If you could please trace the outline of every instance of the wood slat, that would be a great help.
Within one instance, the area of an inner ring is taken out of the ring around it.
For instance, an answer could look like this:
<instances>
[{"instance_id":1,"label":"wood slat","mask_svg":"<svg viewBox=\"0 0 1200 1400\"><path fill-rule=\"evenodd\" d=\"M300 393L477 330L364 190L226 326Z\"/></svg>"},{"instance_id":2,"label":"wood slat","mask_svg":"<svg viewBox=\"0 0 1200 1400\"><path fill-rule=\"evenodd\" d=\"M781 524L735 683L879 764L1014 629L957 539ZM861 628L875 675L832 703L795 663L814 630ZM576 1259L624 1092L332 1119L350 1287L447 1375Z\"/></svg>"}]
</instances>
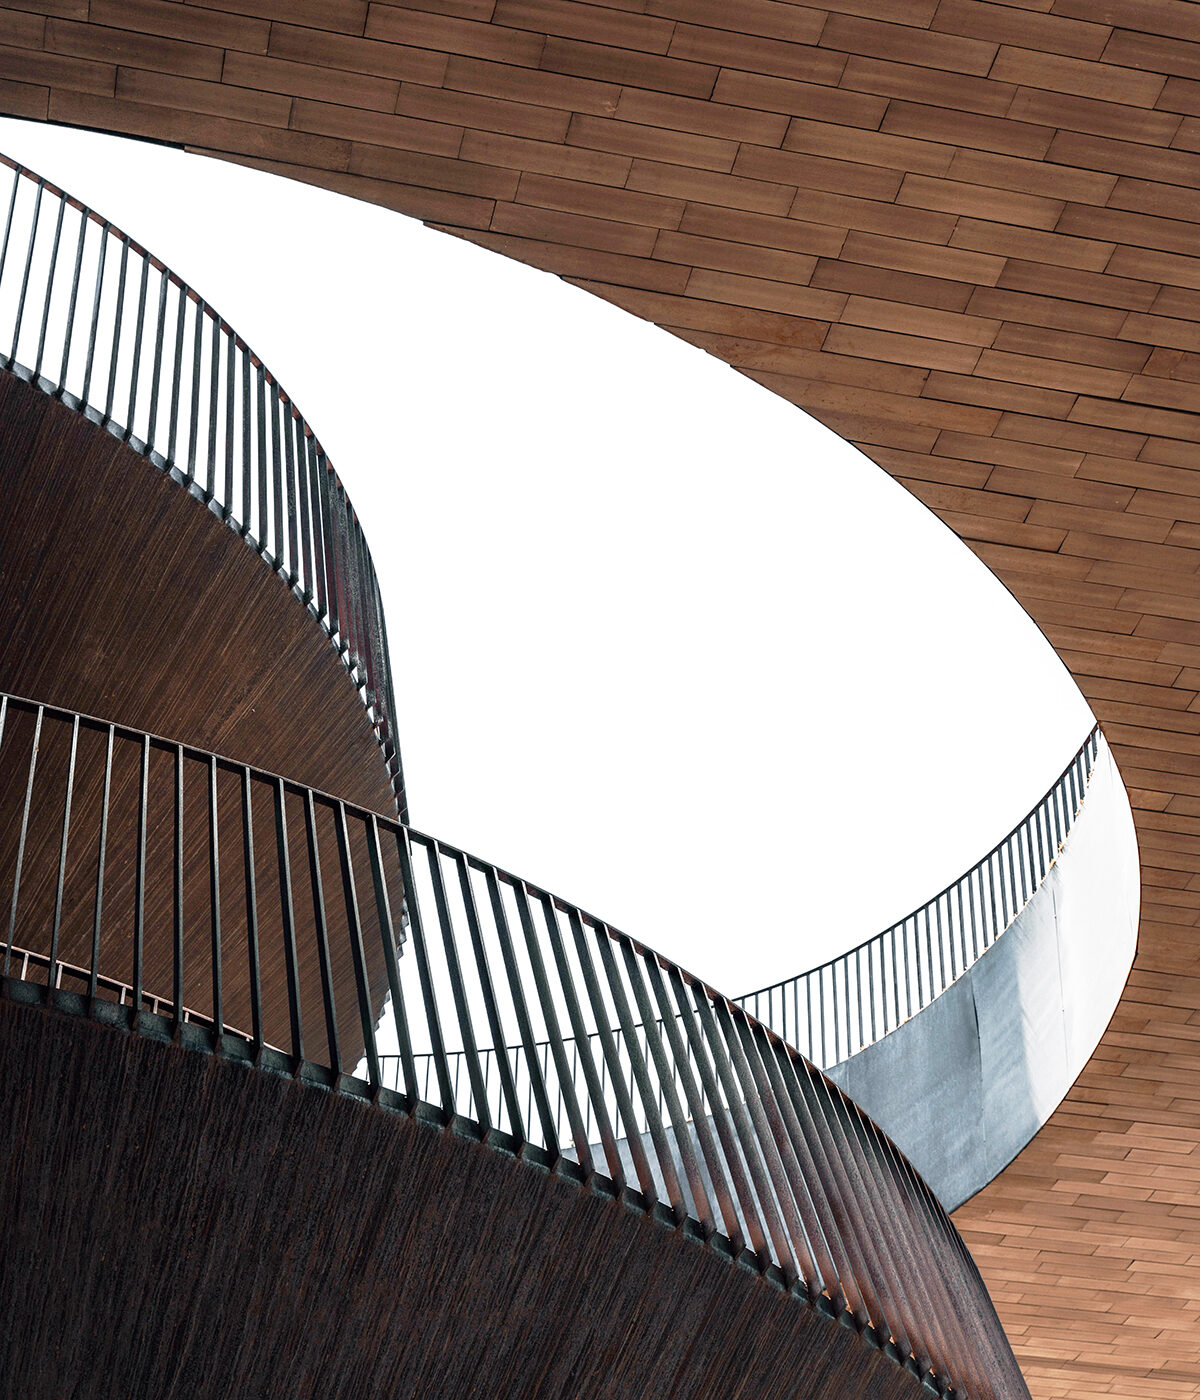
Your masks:
<instances>
[{"instance_id":1,"label":"wood slat","mask_svg":"<svg viewBox=\"0 0 1200 1400\"><path fill-rule=\"evenodd\" d=\"M554 272L709 349L838 430L930 503L1015 592L1081 681L1130 780L1148 890L1138 963L1109 1035L1059 1111L1012 1168L958 1213L1038 1400L1200 1398L1200 1227L1194 1061L1200 994L1190 935L1200 917L1200 607L1200 336L1200 241L1194 191L1200 183L1200 18L1183 0L832 0L825 5L618 0L424 0L411 4L261 0L58 0L31 14L30 5L0 10L0 107L13 113L169 140L377 201Z\"/></svg>"}]
</instances>

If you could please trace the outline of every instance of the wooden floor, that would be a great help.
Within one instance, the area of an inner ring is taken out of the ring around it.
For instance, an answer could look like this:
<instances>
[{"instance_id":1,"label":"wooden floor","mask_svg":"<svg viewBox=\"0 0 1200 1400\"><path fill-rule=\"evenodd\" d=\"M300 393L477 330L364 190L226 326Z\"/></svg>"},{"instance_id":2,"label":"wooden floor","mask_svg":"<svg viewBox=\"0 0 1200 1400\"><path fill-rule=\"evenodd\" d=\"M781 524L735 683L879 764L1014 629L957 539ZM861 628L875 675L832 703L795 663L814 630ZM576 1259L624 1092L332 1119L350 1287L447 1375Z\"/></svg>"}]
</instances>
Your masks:
<instances>
[{"instance_id":1,"label":"wooden floor","mask_svg":"<svg viewBox=\"0 0 1200 1400\"><path fill-rule=\"evenodd\" d=\"M264 1400L493 1400L630 1400L645 1395L687 1400L770 1400L802 1390L806 1400L919 1400L930 1391L865 1339L677 1230L480 1144L300 1082L57 1013L0 1000L0 1063L21 1064L23 1073L0 1075L0 1159L24 1168L0 1173L0 1367L8 1395L26 1400L189 1399L196 1396L260 1397Z\"/></svg>"},{"instance_id":2,"label":"wooden floor","mask_svg":"<svg viewBox=\"0 0 1200 1400\"><path fill-rule=\"evenodd\" d=\"M1200 966L1195 949L1200 887L1200 6L1179 0L845 0L826 5L700 0L417 0L409 6L352 0L27 0L0 18L0 106L11 113L167 140L286 173L398 209L566 277L710 350L822 419L927 502L1000 575L1052 640L1103 722L1135 805L1145 884L1140 954L1110 1034L1065 1104L1020 1160L959 1214L1037 1397L1200 1397Z\"/></svg>"}]
</instances>

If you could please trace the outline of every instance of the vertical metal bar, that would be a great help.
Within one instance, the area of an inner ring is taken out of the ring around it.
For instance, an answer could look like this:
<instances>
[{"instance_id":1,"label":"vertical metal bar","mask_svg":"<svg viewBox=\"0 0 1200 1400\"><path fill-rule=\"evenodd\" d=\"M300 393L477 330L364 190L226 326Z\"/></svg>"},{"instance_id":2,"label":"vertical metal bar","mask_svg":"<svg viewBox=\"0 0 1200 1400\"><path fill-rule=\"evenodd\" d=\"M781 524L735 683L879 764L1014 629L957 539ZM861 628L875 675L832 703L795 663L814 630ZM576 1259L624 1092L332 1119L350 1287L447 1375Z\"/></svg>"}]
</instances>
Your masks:
<instances>
[{"instance_id":1,"label":"vertical metal bar","mask_svg":"<svg viewBox=\"0 0 1200 1400\"><path fill-rule=\"evenodd\" d=\"M716 1072L682 974L673 964L665 968L685 1033L710 1110L708 1116L720 1142L726 1172L713 1175L720 1205L735 1256L745 1248L747 1235L752 1250L761 1257L766 1251L766 1235L759 1217L757 1203L744 1168L730 1115L725 1112L721 1101ZM740 1212L726 1186L726 1173L740 1207Z\"/></svg>"},{"instance_id":2,"label":"vertical metal bar","mask_svg":"<svg viewBox=\"0 0 1200 1400\"><path fill-rule=\"evenodd\" d=\"M265 553L270 553L268 510L269 503L266 388L265 367L259 361L255 366L256 371L257 449L257 487L258 521L257 541L259 549Z\"/></svg>"},{"instance_id":3,"label":"vertical metal bar","mask_svg":"<svg viewBox=\"0 0 1200 1400\"><path fill-rule=\"evenodd\" d=\"M403 1071L410 1112L418 1098L416 1074L406 1007L402 989L397 959L395 931L380 847L377 818L372 814L369 820L367 835L370 865L383 946L384 957L400 1052L400 1060ZM498 1046L502 1043L502 1035L497 1035L496 1042Z\"/></svg>"},{"instance_id":4,"label":"vertical metal bar","mask_svg":"<svg viewBox=\"0 0 1200 1400\"><path fill-rule=\"evenodd\" d=\"M561 1031L529 905L528 889L523 881L518 880L513 883L514 898L525 939L531 971L547 1031L550 1053L554 1060L560 1095L565 1105L568 1121L575 1144L578 1163L587 1176L593 1174L594 1166L580 1108L566 1059Z\"/></svg>"},{"instance_id":5,"label":"vertical metal bar","mask_svg":"<svg viewBox=\"0 0 1200 1400\"><path fill-rule=\"evenodd\" d=\"M105 867L114 736L114 726L110 723L107 727L107 735L99 842L96 892L95 896L91 953L88 990L89 999L95 1000L97 993Z\"/></svg>"},{"instance_id":6,"label":"vertical metal bar","mask_svg":"<svg viewBox=\"0 0 1200 1400\"><path fill-rule=\"evenodd\" d=\"M283 421L284 468L286 483L286 506L287 546L286 550L288 581L290 585L295 586L299 577L300 563L300 553L297 528L296 473L293 406L285 398L282 403ZM277 490L277 505L279 499Z\"/></svg>"},{"instance_id":7,"label":"vertical metal bar","mask_svg":"<svg viewBox=\"0 0 1200 1400\"><path fill-rule=\"evenodd\" d=\"M57 196L58 208L50 262L47 274L39 336L35 362L33 369L35 384L40 379L48 324L54 292L54 282L61 239L66 203L62 196Z\"/></svg>"},{"instance_id":8,"label":"vertical metal bar","mask_svg":"<svg viewBox=\"0 0 1200 1400\"><path fill-rule=\"evenodd\" d=\"M12 188L6 217L3 241L0 245L0 279L2 279L6 264L16 200L22 176L22 168L18 165L13 168Z\"/></svg>"},{"instance_id":9,"label":"vertical metal bar","mask_svg":"<svg viewBox=\"0 0 1200 1400\"><path fill-rule=\"evenodd\" d=\"M160 286L155 335L155 347L151 378L151 396L146 443L148 449L153 451L157 421L157 413L160 388L165 331L166 304L170 282L167 270L163 267L160 273Z\"/></svg>"},{"instance_id":10,"label":"vertical metal bar","mask_svg":"<svg viewBox=\"0 0 1200 1400\"><path fill-rule=\"evenodd\" d=\"M210 852L210 925L214 1039L214 1047L219 1049L224 1031L223 1009L219 847L216 758L210 754L208 762L209 774L208 793Z\"/></svg>"},{"instance_id":11,"label":"vertical metal bar","mask_svg":"<svg viewBox=\"0 0 1200 1400\"><path fill-rule=\"evenodd\" d=\"M409 927L415 955L433 1058L444 1110L449 1117L454 1117L456 1110L453 1089L449 1076L445 1047L430 971L430 966L419 899L413 874L409 841L417 839L407 828L397 827L395 833L402 882L406 895L410 922Z\"/></svg>"},{"instance_id":12,"label":"vertical metal bar","mask_svg":"<svg viewBox=\"0 0 1200 1400\"><path fill-rule=\"evenodd\" d=\"M20 887L36 769L39 751L44 711L44 706L38 705L36 713L35 727L30 755L26 788L15 866L11 901L8 937L3 966L3 976L8 977L15 932Z\"/></svg>"},{"instance_id":13,"label":"vertical metal bar","mask_svg":"<svg viewBox=\"0 0 1200 1400\"><path fill-rule=\"evenodd\" d=\"M252 535L253 528L252 515L252 487L253 475L251 373L250 355L247 347L239 344L242 371L241 380L241 423L242 435L241 479L243 501L241 525L243 534Z\"/></svg>"},{"instance_id":14,"label":"vertical metal bar","mask_svg":"<svg viewBox=\"0 0 1200 1400\"><path fill-rule=\"evenodd\" d=\"M459 960L455 932L450 914L441 864L441 847L435 839L426 844L426 855L456 1013L462 1037L471 1091L478 1115L476 1120L486 1133L491 1126L474 1031Z\"/></svg>"},{"instance_id":15,"label":"vertical metal bar","mask_svg":"<svg viewBox=\"0 0 1200 1400\"><path fill-rule=\"evenodd\" d=\"M608 1112L592 1052L588 1030L584 1020L557 918L552 897L543 893L539 899L574 1039L571 1080L575 1082L574 1070L577 1062L582 1072L590 1103L589 1107L594 1113L611 1180L620 1188L623 1184L623 1174L616 1138ZM591 1139L590 1127L585 1127L585 1138Z\"/></svg>"},{"instance_id":16,"label":"vertical metal bar","mask_svg":"<svg viewBox=\"0 0 1200 1400\"><path fill-rule=\"evenodd\" d=\"M682 1085L690 1116L691 1130L695 1132L717 1203L728 1229L737 1230L737 1214L730 1195L699 1087L691 1069L689 1050L681 1035L677 1013L670 1003L656 954L644 953L647 979L657 1003L662 1027L669 1043L675 1068ZM701 1178L698 1186L692 1181L692 1196L697 1209L697 1218L707 1236L717 1229L703 1182ZM693 1164L688 1163L688 1174L691 1181Z\"/></svg>"},{"instance_id":17,"label":"vertical metal bar","mask_svg":"<svg viewBox=\"0 0 1200 1400\"><path fill-rule=\"evenodd\" d=\"M336 1022L336 1010L329 947L322 874L316 823L314 796L311 789L305 789L305 823L308 858L322 990L328 1052L331 1060L330 1067L338 1077L343 1071Z\"/></svg>"},{"instance_id":18,"label":"vertical metal bar","mask_svg":"<svg viewBox=\"0 0 1200 1400\"><path fill-rule=\"evenodd\" d=\"M175 467L180 401L182 385L182 364L184 331L186 320L187 297L185 289L180 285L175 288L178 301L172 374L171 399L169 412L167 458L169 464ZM168 281L167 285L175 285Z\"/></svg>"},{"instance_id":19,"label":"vertical metal bar","mask_svg":"<svg viewBox=\"0 0 1200 1400\"><path fill-rule=\"evenodd\" d=\"M207 430L207 490L210 498L214 499L229 512L231 505L231 494L227 491L223 498L219 494L216 459L218 413L220 397L220 352L221 340L219 319L213 314L209 314L211 324L210 357L209 416ZM232 414L232 381L227 381L227 413ZM208 310L202 300L198 305L197 324L202 325L204 318L200 313ZM232 431L232 420L226 421L226 440L228 444Z\"/></svg>"},{"instance_id":20,"label":"vertical metal bar","mask_svg":"<svg viewBox=\"0 0 1200 1400\"><path fill-rule=\"evenodd\" d=\"M281 429L280 422L281 398L278 382L272 376L268 411L271 422L271 464L273 483L273 510L274 544L272 552L276 569L286 570L286 548L283 515L283 470L281 456Z\"/></svg>"},{"instance_id":21,"label":"vertical metal bar","mask_svg":"<svg viewBox=\"0 0 1200 1400\"><path fill-rule=\"evenodd\" d=\"M114 234L120 243L121 249L111 352L104 415L105 421L112 421L112 412L115 400L116 381L127 279L129 244L127 239Z\"/></svg>"},{"instance_id":22,"label":"vertical metal bar","mask_svg":"<svg viewBox=\"0 0 1200 1400\"><path fill-rule=\"evenodd\" d=\"M609 1022L611 1013L604 1001L581 916L574 909L568 917L581 971L595 1017L603 1062L611 1075L613 1095L620 1120L625 1124L626 1143L639 1185L648 1203L657 1201L658 1192L644 1147L641 1128L635 1111L629 1086L620 1061L619 1049Z\"/></svg>"},{"instance_id":23,"label":"vertical metal bar","mask_svg":"<svg viewBox=\"0 0 1200 1400\"><path fill-rule=\"evenodd\" d=\"M9 367L16 360L32 262L36 242L42 199L46 183L39 178L35 181L37 190L21 288L14 325L14 330L8 362Z\"/></svg>"},{"instance_id":24,"label":"vertical metal bar","mask_svg":"<svg viewBox=\"0 0 1200 1400\"><path fill-rule=\"evenodd\" d=\"M280 889L282 932L284 944L292 1054L298 1067L304 1060L305 1056L293 898L293 890L285 803L286 797L283 779L276 777L273 789L277 860Z\"/></svg>"},{"instance_id":25,"label":"vertical metal bar","mask_svg":"<svg viewBox=\"0 0 1200 1400\"><path fill-rule=\"evenodd\" d=\"M336 809L339 856L351 947L368 1070L368 1077L372 1088L377 1089L382 1084L367 968L344 801L339 801Z\"/></svg>"},{"instance_id":26,"label":"vertical metal bar","mask_svg":"<svg viewBox=\"0 0 1200 1400\"><path fill-rule=\"evenodd\" d=\"M557 1126L551 1109L544 1079L538 1068L532 1026L516 960L507 916L499 889L498 874L493 866L481 866L486 880L496 929L526 1061L526 1066L530 1081L529 1097L532 1102L527 1105L527 1120L532 1116L532 1106L536 1105L547 1149L557 1158L560 1154Z\"/></svg>"},{"instance_id":27,"label":"vertical metal bar","mask_svg":"<svg viewBox=\"0 0 1200 1400\"><path fill-rule=\"evenodd\" d=\"M130 388L124 437L127 439L134 435L134 422L137 399L138 381L144 332L146 299L147 295L149 263L145 256L141 254L141 269L132 368L130 379ZM150 446L150 435L148 434L146 446Z\"/></svg>"},{"instance_id":28,"label":"vertical metal bar","mask_svg":"<svg viewBox=\"0 0 1200 1400\"><path fill-rule=\"evenodd\" d=\"M312 513L310 503L311 477L310 449L309 440L303 421L298 416L295 421L300 522L301 564L303 575L303 593L306 601L312 603L317 582L317 573L314 567L312 533Z\"/></svg>"},{"instance_id":29,"label":"vertical metal bar","mask_svg":"<svg viewBox=\"0 0 1200 1400\"><path fill-rule=\"evenodd\" d=\"M243 765L241 769L242 782L241 787L243 834L244 886L246 904L248 965L251 999L252 1033L256 1056L263 1048L262 1004L260 972L260 957L255 854L250 769Z\"/></svg>"},{"instance_id":30,"label":"vertical metal bar","mask_svg":"<svg viewBox=\"0 0 1200 1400\"><path fill-rule=\"evenodd\" d=\"M184 954L183 919L183 748L178 743L175 748L173 885L174 904L173 913L173 982L174 1016L176 1032L183 1023L184 1012L183 989L183 960Z\"/></svg>"},{"instance_id":31,"label":"vertical metal bar","mask_svg":"<svg viewBox=\"0 0 1200 1400\"><path fill-rule=\"evenodd\" d=\"M57 978L58 952L61 926L67 853L72 805L74 780L80 719L77 713L73 718L64 804L64 813L60 841L60 850L48 969L48 987L55 987Z\"/></svg>"},{"instance_id":32,"label":"vertical metal bar","mask_svg":"<svg viewBox=\"0 0 1200 1400\"><path fill-rule=\"evenodd\" d=\"M199 425L200 384L203 347L204 302L197 297L195 304L191 383L188 438L187 476L190 481L195 481ZM215 423L215 408L208 428L210 439Z\"/></svg>"},{"instance_id":33,"label":"vertical metal bar","mask_svg":"<svg viewBox=\"0 0 1200 1400\"><path fill-rule=\"evenodd\" d=\"M81 400L85 405L90 402L89 398L98 333L99 316L102 297L109 232L109 223L105 220L100 223L100 237L92 312L89 329L85 367L81 396Z\"/></svg>"},{"instance_id":34,"label":"vertical metal bar","mask_svg":"<svg viewBox=\"0 0 1200 1400\"><path fill-rule=\"evenodd\" d=\"M511 1132L520 1139L525 1135L515 1085L508 1057L503 1028L495 995L494 984L484 943L474 891L467 859L462 852L456 852L454 856L467 923L498 1069L502 1098L507 1111Z\"/></svg>"},{"instance_id":35,"label":"vertical metal bar","mask_svg":"<svg viewBox=\"0 0 1200 1400\"><path fill-rule=\"evenodd\" d=\"M66 385L81 276L82 262L89 219L87 209L80 209L80 227L75 259L66 327L64 332L63 353L56 387L60 393Z\"/></svg>"},{"instance_id":36,"label":"vertical metal bar","mask_svg":"<svg viewBox=\"0 0 1200 1400\"><path fill-rule=\"evenodd\" d=\"M144 949L147 815L148 795L149 736L142 734L141 745L138 801L137 845L135 886L134 950L131 999L135 1021L142 1008L143 959Z\"/></svg>"}]
</instances>

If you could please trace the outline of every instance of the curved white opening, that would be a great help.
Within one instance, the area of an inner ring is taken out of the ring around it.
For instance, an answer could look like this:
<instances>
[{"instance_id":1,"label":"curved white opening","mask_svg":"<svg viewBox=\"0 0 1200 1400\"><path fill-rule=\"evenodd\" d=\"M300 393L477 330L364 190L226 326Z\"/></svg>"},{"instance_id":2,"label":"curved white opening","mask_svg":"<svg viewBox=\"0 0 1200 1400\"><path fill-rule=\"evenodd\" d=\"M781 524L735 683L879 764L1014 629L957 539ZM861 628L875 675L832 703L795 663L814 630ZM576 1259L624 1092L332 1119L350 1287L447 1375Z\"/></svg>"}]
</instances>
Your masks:
<instances>
[{"instance_id":1,"label":"curved white opening","mask_svg":"<svg viewBox=\"0 0 1200 1400\"><path fill-rule=\"evenodd\" d=\"M714 359L568 285L378 209L301 185L144 143L3 120L0 146L103 210L200 288L260 352L321 436L363 517L385 593L413 822L561 892L734 992L787 975L856 943L952 879L1021 817L1091 727L1086 704L1045 640L997 581L939 521L853 449L789 405Z\"/></svg>"}]
</instances>

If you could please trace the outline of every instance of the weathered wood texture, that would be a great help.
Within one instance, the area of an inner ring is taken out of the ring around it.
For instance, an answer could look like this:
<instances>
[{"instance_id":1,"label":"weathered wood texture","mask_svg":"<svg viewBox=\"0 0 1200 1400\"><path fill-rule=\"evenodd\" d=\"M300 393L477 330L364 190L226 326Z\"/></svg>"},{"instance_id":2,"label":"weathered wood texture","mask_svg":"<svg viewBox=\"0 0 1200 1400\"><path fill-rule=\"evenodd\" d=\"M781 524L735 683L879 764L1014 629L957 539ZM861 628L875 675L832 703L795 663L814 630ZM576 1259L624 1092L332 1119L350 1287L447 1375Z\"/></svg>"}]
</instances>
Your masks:
<instances>
[{"instance_id":1,"label":"weathered wood texture","mask_svg":"<svg viewBox=\"0 0 1200 1400\"><path fill-rule=\"evenodd\" d=\"M254 764L386 815L395 811L385 763L360 698L328 639L279 577L201 503L106 431L11 375L0 372L0 691L77 710ZM69 724L47 719L35 772L15 942L34 951L47 952L55 894L70 743ZM137 742L126 737L115 743L107 840L100 972L130 983L140 754ZM73 797L60 957L78 966L90 962L104 767L104 735L81 730ZM207 766L190 758L185 765L185 1004L194 1011L211 1012L209 793ZM174 777L170 752L152 753L147 864L145 990L169 998L172 984ZM250 1027L248 963L228 950L246 948L240 783L235 772L219 771L221 901L227 949L223 1020L244 1030ZM287 1045L287 1009L270 786L256 781L252 797L267 1039ZM10 712L0 747L0 871L11 890L33 738L33 716ZM307 1007L321 1004L313 902L299 897L308 884L303 807L295 798L288 803L302 990ZM344 912L333 890L326 902L344 1053L352 1070L363 1043ZM382 952L373 946L369 958L376 1005L382 1004ZM319 835L326 857L335 844L328 812L319 813ZM320 1019L310 1029L312 1055L321 1055Z\"/></svg>"},{"instance_id":2,"label":"weathered wood texture","mask_svg":"<svg viewBox=\"0 0 1200 1400\"><path fill-rule=\"evenodd\" d=\"M1200 8L1172 0L843 0L819 6L699 0L415 0L415 4L125 0L27 1L51 14L9 8L0 22L0 103L9 112L178 142L385 204L562 275L716 353L842 433L931 506L1002 577L1059 649L1104 725L1133 798L1143 859L1142 953L1115 1024L1067 1103L1020 1161L959 1214L1038 1398L1200 1396L1200 1116L1194 1087L1200 982L1194 948L1200 905L1200 364L1200 231Z\"/></svg>"},{"instance_id":3,"label":"weathered wood texture","mask_svg":"<svg viewBox=\"0 0 1200 1400\"><path fill-rule=\"evenodd\" d=\"M28 1400L121 1396L136 1400L217 1395L282 1400L460 1400L467 1396L570 1400L671 1395L679 1400L756 1400L802 1392L807 1400L917 1400L921 1383L853 1333L673 1229L479 1144L288 1079L57 1013L0 1000L0 1063L21 1069L0 1075L0 1310L0 1368L8 1394Z\"/></svg>"}]
</instances>

